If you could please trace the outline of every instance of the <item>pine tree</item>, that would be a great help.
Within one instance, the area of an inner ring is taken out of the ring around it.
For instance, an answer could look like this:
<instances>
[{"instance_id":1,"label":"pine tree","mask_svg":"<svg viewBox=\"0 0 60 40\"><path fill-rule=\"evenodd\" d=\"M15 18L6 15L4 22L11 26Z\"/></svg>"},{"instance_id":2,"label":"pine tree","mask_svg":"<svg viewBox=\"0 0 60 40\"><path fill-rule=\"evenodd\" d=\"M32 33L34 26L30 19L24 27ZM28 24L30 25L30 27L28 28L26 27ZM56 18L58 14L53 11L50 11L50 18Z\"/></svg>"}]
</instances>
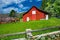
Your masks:
<instances>
[{"instance_id":1,"label":"pine tree","mask_svg":"<svg viewBox=\"0 0 60 40\"><path fill-rule=\"evenodd\" d=\"M11 17L16 17L16 12L13 10L12 9L9 15Z\"/></svg>"}]
</instances>

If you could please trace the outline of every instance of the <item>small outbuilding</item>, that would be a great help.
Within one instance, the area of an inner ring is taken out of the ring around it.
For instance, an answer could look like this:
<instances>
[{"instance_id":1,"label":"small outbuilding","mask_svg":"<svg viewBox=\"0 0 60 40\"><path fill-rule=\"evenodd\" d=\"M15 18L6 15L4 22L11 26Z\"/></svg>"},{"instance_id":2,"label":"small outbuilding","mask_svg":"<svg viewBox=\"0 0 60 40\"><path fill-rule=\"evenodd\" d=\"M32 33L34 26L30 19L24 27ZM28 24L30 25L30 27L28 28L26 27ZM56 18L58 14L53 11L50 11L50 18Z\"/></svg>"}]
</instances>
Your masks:
<instances>
[{"instance_id":1,"label":"small outbuilding","mask_svg":"<svg viewBox=\"0 0 60 40\"><path fill-rule=\"evenodd\" d=\"M25 22L35 20L48 20L48 13L44 11L38 9L37 7L33 6L30 10L23 14L23 22Z\"/></svg>"}]
</instances>

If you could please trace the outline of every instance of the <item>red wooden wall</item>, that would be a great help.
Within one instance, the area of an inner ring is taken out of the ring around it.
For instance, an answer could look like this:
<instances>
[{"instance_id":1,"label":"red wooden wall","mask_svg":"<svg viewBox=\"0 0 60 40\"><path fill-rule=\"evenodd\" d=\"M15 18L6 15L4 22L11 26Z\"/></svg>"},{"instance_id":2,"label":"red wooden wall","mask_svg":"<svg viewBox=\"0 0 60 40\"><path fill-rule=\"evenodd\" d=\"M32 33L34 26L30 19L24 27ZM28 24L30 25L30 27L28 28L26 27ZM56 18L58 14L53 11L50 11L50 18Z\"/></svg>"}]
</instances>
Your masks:
<instances>
[{"instance_id":1,"label":"red wooden wall","mask_svg":"<svg viewBox=\"0 0 60 40\"><path fill-rule=\"evenodd\" d=\"M46 14L40 11L39 11L34 7L33 7L24 15L23 16L23 21L26 22L28 20L25 18L29 17L31 22L31 20L36 20L45 19L45 16ZM33 12L35 9L36 13L37 14L32 14L32 10Z\"/></svg>"}]
</instances>

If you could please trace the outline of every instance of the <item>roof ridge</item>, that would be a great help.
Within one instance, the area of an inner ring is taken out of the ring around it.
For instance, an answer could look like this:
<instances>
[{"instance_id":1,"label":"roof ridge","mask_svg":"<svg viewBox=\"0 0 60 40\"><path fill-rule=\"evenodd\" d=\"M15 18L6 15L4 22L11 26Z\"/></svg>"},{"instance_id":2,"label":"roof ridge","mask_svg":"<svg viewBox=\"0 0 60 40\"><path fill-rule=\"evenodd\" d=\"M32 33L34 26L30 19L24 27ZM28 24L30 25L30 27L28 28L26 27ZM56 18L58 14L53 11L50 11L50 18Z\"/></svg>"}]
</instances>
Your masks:
<instances>
[{"instance_id":1,"label":"roof ridge","mask_svg":"<svg viewBox=\"0 0 60 40\"><path fill-rule=\"evenodd\" d=\"M33 8L35 8L39 11L44 12L42 13L49 14L47 12L39 9L35 6L32 6L27 12L23 14L23 16L27 13Z\"/></svg>"}]
</instances>

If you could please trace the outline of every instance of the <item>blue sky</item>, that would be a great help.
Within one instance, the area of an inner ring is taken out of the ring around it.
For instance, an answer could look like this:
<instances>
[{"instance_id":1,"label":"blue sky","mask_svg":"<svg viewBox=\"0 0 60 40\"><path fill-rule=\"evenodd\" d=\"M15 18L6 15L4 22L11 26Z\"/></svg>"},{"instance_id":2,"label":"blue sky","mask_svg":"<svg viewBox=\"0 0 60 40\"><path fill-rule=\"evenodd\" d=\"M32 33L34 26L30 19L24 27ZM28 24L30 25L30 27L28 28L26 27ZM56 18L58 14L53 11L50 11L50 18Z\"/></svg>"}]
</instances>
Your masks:
<instances>
[{"instance_id":1,"label":"blue sky","mask_svg":"<svg viewBox=\"0 0 60 40\"><path fill-rule=\"evenodd\" d=\"M12 10L14 10L20 13L21 12L25 12L29 10L32 6L36 6L36 7L40 8L41 4L42 4L42 0L0 0L0 13L8 13Z\"/></svg>"}]
</instances>

